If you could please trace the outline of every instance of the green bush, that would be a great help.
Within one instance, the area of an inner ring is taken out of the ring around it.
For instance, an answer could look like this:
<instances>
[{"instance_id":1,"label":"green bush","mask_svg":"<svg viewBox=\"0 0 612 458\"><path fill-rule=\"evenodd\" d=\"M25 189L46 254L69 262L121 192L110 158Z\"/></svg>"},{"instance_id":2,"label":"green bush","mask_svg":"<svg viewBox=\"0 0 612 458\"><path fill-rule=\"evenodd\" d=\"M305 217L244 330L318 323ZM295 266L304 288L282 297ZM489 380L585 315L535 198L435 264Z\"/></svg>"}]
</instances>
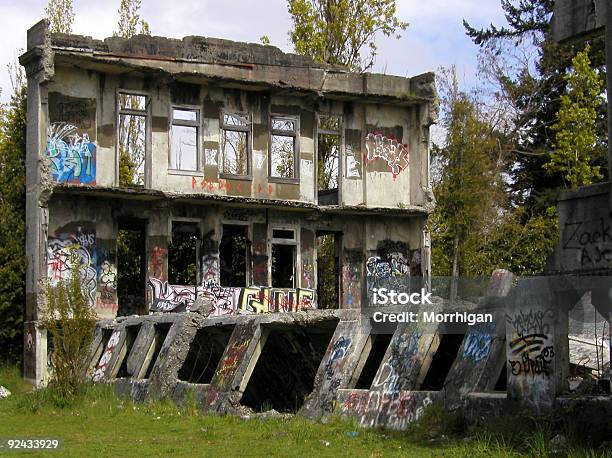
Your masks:
<instances>
[{"instance_id":1,"label":"green bush","mask_svg":"<svg viewBox=\"0 0 612 458\"><path fill-rule=\"evenodd\" d=\"M83 391L87 383L86 377L89 361L89 351L93 337L96 316L83 291L78 267L79 263L78 257L72 254L70 264L73 268L69 279L61 280L54 286L48 285L46 289L46 297L47 307L43 314L41 321L42 326L47 330L48 339L52 339L53 349L51 356L51 377L48 386L57 398L57 404L68 403Z\"/></svg>"}]
</instances>

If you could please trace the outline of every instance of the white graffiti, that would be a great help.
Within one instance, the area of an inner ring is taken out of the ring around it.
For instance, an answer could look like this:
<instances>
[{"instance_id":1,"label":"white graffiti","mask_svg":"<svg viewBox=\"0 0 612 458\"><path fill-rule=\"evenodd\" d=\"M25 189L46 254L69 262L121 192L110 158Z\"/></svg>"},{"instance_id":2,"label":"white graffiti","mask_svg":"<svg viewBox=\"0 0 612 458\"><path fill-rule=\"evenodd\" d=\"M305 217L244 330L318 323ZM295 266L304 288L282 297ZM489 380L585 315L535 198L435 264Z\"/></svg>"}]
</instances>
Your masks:
<instances>
[{"instance_id":1,"label":"white graffiti","mask_svg":"<svg viewBox=\"0 0 612 458\"><path fill-rule=\"evenodd\" d=\"M367 150L366 160L370 162L379 159L385 160L394 176L395 177L409 166L409 154L407 146L398 142L397 140L378 134L369 133L366 137L366 141L365 145Z\"/></svg>"},{"instance_id":2,"label":"white graffiti","mask_svg":"<svg viewBox=\"0 0 612 458\"><path fill-rule=\"evenodd\" d=\"M196 289L192 286L187 286L171 285L167 282L163 282L155 278L149 278L149 285L152 290L153 300L152 309L155 311L167 312L172 311L182 311L189 310L193 307L196 297Z\"/></svg>"},{"instance_id":3,"label":"white graffiti","mask_svg":"<svg viewBox=\"0 0 612 458\"><path fill-rule=\"evenodd\" d=\"M93 382L97 382L101 380L104 376L106 372L108 364L112 358L115 348L119 342L120 334L120 330L115 330L112 334L107 344L104 352L94 371L92 378Z\"/></svg>"}]
</instances>

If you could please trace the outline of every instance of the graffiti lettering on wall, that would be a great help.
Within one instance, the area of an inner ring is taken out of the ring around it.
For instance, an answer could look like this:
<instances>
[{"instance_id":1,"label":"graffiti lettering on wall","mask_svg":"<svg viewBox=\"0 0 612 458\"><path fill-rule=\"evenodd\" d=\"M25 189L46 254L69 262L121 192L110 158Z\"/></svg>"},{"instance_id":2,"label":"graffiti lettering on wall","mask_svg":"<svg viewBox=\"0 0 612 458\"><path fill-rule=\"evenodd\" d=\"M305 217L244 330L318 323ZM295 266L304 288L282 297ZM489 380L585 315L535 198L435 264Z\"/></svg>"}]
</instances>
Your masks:
<instances>
[{"instance_id":1,"label":"graffiti lettering on wall","mask_svg":"<svg viewBox=\"0 0 612 458\"><path fill-rule=\"evenodd\" d=\"M408 424L419 419L423 415L424 409L433 403L428 394L423 399L422 395L405 391L390 393L379 391L360 391L350 393L342 405L341 412L346 415L355 416L362 427L386 427L392 429L405 429Z\"/></svg>"},{"instance_id":2,"label":"graffiti lettering on wall","mask_svg":"<svg viewBox=\"0 0 612 458\"><path fill-rule=\"evenodd\" d=\"M329 353L329 358L324 367L324 379L320 389L321 397L321 407L324 412L334 412L337 402L337 392L341 382L345 361L353 340L349 337L340 336L333 344Z\"/></svg>"},{"instance_id":3,"label":"graffiti lettering on wall","mask_svg":"<svg viewBox=\"0 0 612 458\"><path fill-rule=\"evenodd\" d=\"M98 281L99 302L97 306L104 307L108 307L114 310L117 308L117 300L116 296L117 290L117 267L107 260L103 260L99 268Z\"/></svg>"},{"instance_id":4,"label":"graffiti lettering on wall","mask_svg":"<svg viewBox=\"0 0 612 458\"><path fill-rule=\"evenodd\" d=\"M171 285L151 277L149 284L152 296L152 310L162 312L178 312L191 311L197 298L201 296L210 307L206 312L210 316L241 315L277 312L293 312L310 309L316 307L314 290L305 289L289 290L253 286L245 288L236 287L206 286L185 286Z\"/></svg>"},{"instance_id":5,"label":"graffiti lettering on wall","mask_svg":"<svg viewBox=\"0 0 612 458\"><path fill-rule=\"evenodd\" d=\"M610 221L612 218L612 212L608 212L608 215L602 216L596 220L587 222L583 221L569 222L565 223L563 230L563 250L578 250L580 253L580 266L586 266L593 267L602 263L609 264L612 260L612 225Z\"/></svg>"},{"instance_id":6,"label":"graffiti lettering on wall","mask_svg":"<svg viewBox=\"0 0 612 458\"><path fill-rule=\"evenodd\" d=\"M148 284L151 289L152 295L152 310L162 312L183 312L189 310L193 307L196 297L196 288L192 286L169 285L168 282L163 282L155 278L150 278Z\"/></svg>"},{"instance_id":7,"label":"graffiti lettering on wall","mask_svg":"<svg viewBox=\"0 0 612 458\"><path fill-rule=\"evenodd\" d=\"M507 321L513 327L512 338L508 347L510 357L508 361L510 371L513 376L529 376L533 377L540 376L547 378L553 374L553 361L555 354L551 336L549 334L551 324L550 322L554 317L554 311L549 309L544 311L540 310L530 310L526 312L520 311L513 316L507 316Z\"/></svg>"},{"instance_id":8,"label":"graffiti lettering on wall","mask_svg":"<svg viewBox=\"0 0 612 458\"><path fill-rule=\"evenodd\" d=\"M551 308L545 311L539 310L530 310L526 312L519 310L514 316L506 315L506 319L513 328L519 337L530 334L549 334L550 326L547 320L554 317L554 312Z\"/></svg>"},{"instance_id":9,"label":"graffiti lettering on wall","mask_svg":"<svg viewBox=\"0 0 612 458\"><path fill-rule=\"evenodd\" d=\"M112 334L107 343L104 351L93 373L92 381L96 382L100 381L104 376L106 372L108 364L112 357L116 347L119 342L120 334L120 330L115 330Z\"/></svg>"},{"instance_id":10,"label":"graffiti lettering on wall","mask_svg":"<svg viewBox=\"0 0 612 458\"><path fill-rule=\"evenodd\" d=\"M384 393L395 393L399 392L401 388L409 383L411 369L418 350L419 340L422 335L422 331L413 331L408 336L404 334L400 335L393 343L391 347L391 352L388 361L384 362L380 369L377 377L371 388L381 389Z\"/></svg>"},{"instance_id":11,"label":"graffiti lettering on wall","mask_svg":"<svg viewBox=\"0 0 612 458\"><path fill-rule=\"evenodd\" d=\"M463 347L462 357L471 359L475 362L478 362L484 359L489 355L493 338L490 333L481 330L473 329L466 335Z\"/></svg>"},{"instance_id":12,"label":"graffiti lettering on wall","mask_svg":"<svg viewBox=\"0 0 612 458\"><path fill-rule=\"evenodd\" d=\"M47 147L46 154L51 159L52 175L57 182L66 183L75 183L95 185L96 177L96 149L95 144L91 143L87 134L78 134L75 126L69 124L59 123L50 125L48 129Z\"/></svg>"},{"instance_id":13,"label":"graffiti lettering on wall","mask_svg":"<svg viewBox=\"0 0 612 458\"><path fill-rule=\"evenodd\" d=\"M374 291L374 289L385 288L399 291L408 288L409 284L410 270L408 262L403 253L399 252L391 252L385 257L377 256L370 256L366 263L368 287L368 291Z\"/></svg>"},{"instance_id":14,"label":"graffiti lettering on wall","mask_svg":"<svg viewBox=\"0 0 612 458\"><path fill-rule=\"evenodd\" d=\"M58 286L59 281L68 281L74 269L78 270L83 291L91 306L95 304L97 270L96 267L97 263L96 256L95 231L78 226L74 232L63 233L58 237L49 237L47 243L47 277L52 287Z\"/></svg>"},{"instance_id":15,"label":"graffiti lettering on wall","mask_svg":"<svg viewBox=\"0 0 612 458\"><path fill-rule=\"evenodd\" d=\"M274 186L271 184L263 187L261 183L256 186L251 183L246 184L239 181L233 182L229 180L217 179L210 179L195 177L191 177L191 186L193 190L199 189L210 192L225 190L226 193L239 193L248 192L248 194L266 195L271 196L274 192Z\"/></svg>"},{"instance_id":16,"label":"graffiti lettering on wall","mask_svg":"<svg viewBox=\"0 0 612 458\"><path fill-rule=\"evenodd\" d=\"M365 161L370 162L377 160L384 160L387 164L392 174L394 179L404 170L409 166L409 157L408 146L399 142L395 139L387 137L381 134L368 133L365 144L367 152L365 156Z\"/></svg>"}]
</instances>

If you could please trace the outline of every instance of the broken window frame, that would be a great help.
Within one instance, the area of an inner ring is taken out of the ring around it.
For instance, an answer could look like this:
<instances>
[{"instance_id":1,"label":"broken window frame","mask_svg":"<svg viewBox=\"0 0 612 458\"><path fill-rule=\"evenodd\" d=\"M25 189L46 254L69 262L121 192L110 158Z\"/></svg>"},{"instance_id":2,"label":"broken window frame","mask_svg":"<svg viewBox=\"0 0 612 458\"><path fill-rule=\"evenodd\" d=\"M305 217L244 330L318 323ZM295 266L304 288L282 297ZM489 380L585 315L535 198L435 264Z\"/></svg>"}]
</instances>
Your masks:
<instances>
[{"instance_id":1,"label":"broken window frame","mask_svg":"<svg viewBox=\"0 0 612 458\"><path fill-rule=\"evenodd\" d=\"M247 246L245 256L246 256L245 260L246 264L245 280L246 286L252 285L252 258L253 260L252 251L252 226L251 222L238 220L223 219L221 222L221 233L220 244L223 238L224 226L245 226L246 228ZM219 284L222 286L236 286L234 285L225 285L221 284L220 274L219 276ZM219 267L221 263L221 255L219 251Z\"/></svg>"},{"instance_id":2,"label":"broken window frame","mask_svg":"<svg viewBox=\"0 0 612 458\"><path fill-rule=\"evenodd\" d=\"M298 269L300 258L298 247L299 243L298 234L298 228L293 225L272 224L268 226L269 251L269 276L268 283L273 288L279 288L272 283L273 265L273 245L285 245L294 247L293 256L293 268L292 281L293 285L291 289L295 289L299 287L299 280ZM274 230L293 231L293 238L287 238L273 237Z\"/></svg>"},{"instance_id":3,"label":"broken window frame","mask_svg":"<svg viewBox=\"0 0 612 458\"><path fill-rule=\"evenodd\" d=\"M229 179L252 180L252 117L250 113L221 109L220 111L219 128L219 177ZM224 134L225 131L238 132L245 132L247 137L246 142L246 153L247 159L246 170L246 174L235 174L224 171L225 163L225 149L223 144ZM246 119L246 125L231 125L225 123L225 115L230 115Z\"/></svg>"},{"instance_id":4,"label":"broken window frame","mask_svg":"<svg viewBox=\"0 0 612 458\"><path fill-rule=\"evenodd\" d=\"M334 135L338 136L339 143L338 158L337 185L338 197L338 202L340 202L341 198L343 171L344 167L343 166L345 145L344 124L344 120L343 115L331 113L316 113L315 120L315 157L314 172L315 201L318 201L319 188L318 187L318 180L319 138L320 135ZM322 118L328 118L333 117L338 118L338 130L330 129L323 129L319 127Z\"/></svg>"},{"instance_id":5,"label":"broken window frame","mask_svg":"<svg viewBox=\"0 0 612 458\"><path fill-rule=\"evenodd\" d=\"M299 146L300 134L300 121L299 116L295 116L278 114L271 114L269 121L270 128L269 137L268 168L268 178L270 182L294 184L299 183L300 179L299 172L299 156L300 150ZM293 138L293 177L282 177L273 175L272 162L272 140L274 136ZM273 127L274 121L291 121L294 125L293 130L288 130L274 129Z\"/></svg>"},{"instance_id":6,"label":"broken window frame","mask_svg":"<svg viewBox=\"0 0 612 458\"><path fill-rule=\"evenodd\" d=\"M168 132L168 172L171 174L185 174L192 175L202 171L201 159L202 153L201 143L202 123L201 111L199 107L191 105L179 105L173 104L170 108L170 128ZM181 127L188 127L195 128L196 132L196 169L182 168L173 168L171 164L173 153L172 149L173 145L172 140L172 131L174 126ZM196 115L196 121L175 118L175 111L183 111L194 112Z\"/></svg>"},{"instance_id":7,"label":"broken window frame","mask_svg":"<svg viewBox=\"0 0 612 458\"><path fill-rule=\"evenodd\" d=\"M116 125L115 133L116 137L115 146L115 184L120 187L119 173L120 163L120 154L119 135L121 115L145 117L145 135L144 170L143 185L137 184L133 186L140 187L151 188L151 162L150 158L151 154L151 99L150 94L144 91L125 89L120 88L116 90L115 98L116 100L115 121ZM121 107L121 95L141 96L145 96L145 110L124 108Z\"/></svg>"}]
</instances>

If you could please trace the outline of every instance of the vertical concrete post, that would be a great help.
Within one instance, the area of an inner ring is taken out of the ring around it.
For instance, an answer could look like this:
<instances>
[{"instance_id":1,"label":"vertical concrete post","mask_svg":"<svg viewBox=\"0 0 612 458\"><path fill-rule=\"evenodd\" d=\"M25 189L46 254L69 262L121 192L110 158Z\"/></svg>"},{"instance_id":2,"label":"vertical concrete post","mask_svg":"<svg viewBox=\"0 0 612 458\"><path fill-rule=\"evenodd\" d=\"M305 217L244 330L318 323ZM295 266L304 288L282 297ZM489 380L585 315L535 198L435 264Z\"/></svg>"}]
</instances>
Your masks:
<instances>
[{"instance_id":1,"label":"vertical concrete post","mask_svg":"<svg viewBox=\"0 0 612 458\"><path fill-rule=\"evenodd\" d=\"M46 82L53 78L54 73L53 54L50 45L48 21L43 20L29 30L27 40L27 51L20 59L20 63L24 66L27 79L27 119L26 154L26 248L27 257L26 280L26 299L24 336L26 340L24 347L24 378L30 382L39 385L43 384L46 370L45 332L37 326L39 307L42 297L40 280L46 277L46 244L48 221L47 201L50 194L51 182L51 173L45 161L46 135L48 119Z\"/></svg>"},{"instance_id":2,"label":"vertical concrete post","mask_svg":"<svg viewBox=\"0 0 612 458\"><path fill-rule=\"evenodd\" d=\"M154 209L147 225L146 238L147 268L147 285L146 289L147 293L147 304L148 310L141 312L147 314L153 304L152 290L148 286L149 280L154 279L165 284L168 280L168 246L170 238L171 225L170 224L170 214L167 205L159 205Z\"/></svg>"},{"instance_id":3,"label":"vertical concrete post","mask_svg":"<svg viewBox=\"0 0 612 458\"><path fill-rule=\"evenodd\" d=\"M537 414L542 414L551 410L556 396L561 389L556 372L558 364L555 356L561 349L557 340L560 336L556 331L559 322L557 316L558 312L547 277L524 278L515 289L506 311L507 396L511 407L516 410L525 410Z\"/></svg>"}]
</instances>

